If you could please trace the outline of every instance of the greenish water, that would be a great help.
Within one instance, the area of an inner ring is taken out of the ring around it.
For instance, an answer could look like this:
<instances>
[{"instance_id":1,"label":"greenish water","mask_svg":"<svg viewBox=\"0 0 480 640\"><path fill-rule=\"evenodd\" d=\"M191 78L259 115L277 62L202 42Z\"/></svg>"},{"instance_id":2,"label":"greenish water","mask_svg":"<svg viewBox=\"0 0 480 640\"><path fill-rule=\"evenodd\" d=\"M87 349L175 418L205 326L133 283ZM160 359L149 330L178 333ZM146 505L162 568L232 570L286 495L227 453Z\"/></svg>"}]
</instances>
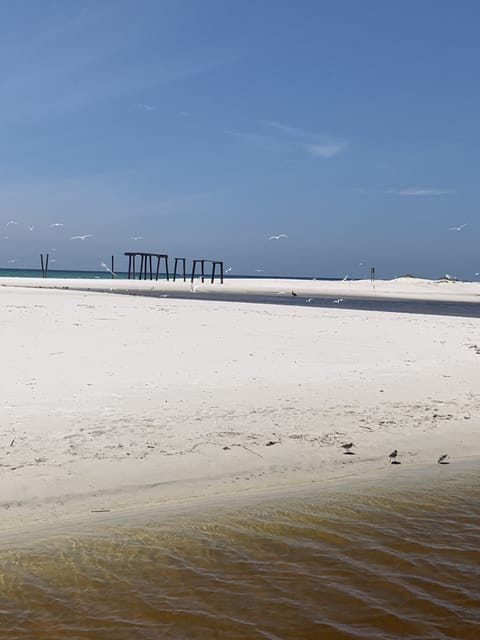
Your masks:
<instances>
[{"instance_id":1,"label":"greenish water","mask_svg":"<svg viewBox=\"0 0 480 640\"><path fill-rule=\"evenodd\" d=\"M92 279L112 279L112 274L105 269L97 271L93 270L89 271L75 270L55 270L50 267L48 271L48 278L55 278ZM42 277L42 273L40 269L0 269L0 277L38 278ZM311 280L311 277L285 276L279 276L266 274L258 275L234 275L227 273L224 278L231 279L245 278L254 279L262 279L267 278L284 279ZM128 279L128 272L115 271L115 275L117 279ZM321 277L317 279L333 281L340 280L343 278ZM164 279L166 274L159 274L159 279ZM138 265L137 266L137 278L138 276Z\"/></svg>"},{"instance_id":2,"label":"greenish water","mask_svg":"<svg viewBox=\"0 0 480 640\"><path fill-rule=\"evenodd\" d=\"M112 279L112 275L107 270L95 271L61 270L57 270L49 268L47 277L54 278L93 279ZM42 273L40 269L0 269L0 277L38 278L42 277ZM117 278L126 279L128 275L127 273L120 272L116 274Z\"/></svg>"}]
</instances>

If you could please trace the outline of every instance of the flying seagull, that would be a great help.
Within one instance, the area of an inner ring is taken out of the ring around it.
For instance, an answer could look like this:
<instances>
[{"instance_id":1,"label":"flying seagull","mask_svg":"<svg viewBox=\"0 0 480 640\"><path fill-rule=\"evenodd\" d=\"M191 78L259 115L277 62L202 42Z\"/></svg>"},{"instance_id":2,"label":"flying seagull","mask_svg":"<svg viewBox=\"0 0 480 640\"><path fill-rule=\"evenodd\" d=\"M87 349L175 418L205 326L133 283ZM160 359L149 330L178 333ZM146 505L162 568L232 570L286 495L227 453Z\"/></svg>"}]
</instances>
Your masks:
<instances>
[{"instance_id":1,"label":"flying seagull","mask_svg":"<svg viewBox=\"0 0 480 640\"><path fill-rule=\"evenodd\" d=\"M28 230L32 232L33 232L34 228L33 224L32 226L28 226L26 227L27 229Z\"/></svg>"},{"instance_id":2,"label":"flying seagull","mask_svg":"<svg viewBox=\"0 0 480 640\"><path fill-rule=\"evenodd\" d=\"M85 238L93 237L92 234L87 234L83 235L77 235L70 238L72 240L78 239L83 240L87 239Z\"/></svg>"},{"instance_id":3,"label":"flying seagull","mask_svg":"<svg viewBox=\"0 0 480 640\"><path fill-rule=\"evenodd\" d=\"M280 234L276 236L274 235L268 238L270 240L278 240L283 237L286 238L288 238L288 235L284 234Z\"/></svg>"},{"instance_id":4,"label":"flying seagull","mask_svg":"<svg viewBox=\"0 0 480 640\"><path fill-rule=\"evenodd\" d=\"M53 223L48 226L52 227L62 227L65 225L62 223Z\"/></svg>"},{"instance_id":5,"label":"flying seagull","mask_svg":"<svg viewBox=\"0 0 480 640\"><path fill-rule=\"evenodd\" d=\"M467 224L463 224L458 227L454 227L447 229L453 231L458 231L458 232L462 230L463 228L467 226Z\"/></svg>"},{"instance_id":6,"label":"flying seagull","mask_svg":"<svg viewBox=\"0 0 480 640\"><path fill-rule=\"evenodd\" d=\"M136 241L143 240L143 237L139 236L134 236L136 237L131 237L131 241L132 240Z\"/></svg>"},{"instance_id":7,"label":"flying seagull","mask_svg":"<svg viewBox=\"0 0 480 640\"><path fill-rule=\"evenodd\" d=\"M225 270L225 274L230 272L232 269L232 267L230 267Z\"/></svg>"},{"instance_id":8,"label":"flying seagull","mask_svg":"<svg viewBox=\"0 0 480 640\"><path fill-rule=\"evenodd\" d=\"M16 225L19 223L15 222L17 221L11 220L5 224L7 225L5 226L13 225L11 224Z\"/></svg>"},{"instance_id":9,"label":"flying seagull","mask_svg":"<svg viewBox=\"0 0 480 640\"><path fill-rule=\"evenodd\" d=\"M112 276L117 277L117 273L116 275L103 261L100 264L100 266L104 268L107 272L109 272Z\"/></svg>"}]
</instances>

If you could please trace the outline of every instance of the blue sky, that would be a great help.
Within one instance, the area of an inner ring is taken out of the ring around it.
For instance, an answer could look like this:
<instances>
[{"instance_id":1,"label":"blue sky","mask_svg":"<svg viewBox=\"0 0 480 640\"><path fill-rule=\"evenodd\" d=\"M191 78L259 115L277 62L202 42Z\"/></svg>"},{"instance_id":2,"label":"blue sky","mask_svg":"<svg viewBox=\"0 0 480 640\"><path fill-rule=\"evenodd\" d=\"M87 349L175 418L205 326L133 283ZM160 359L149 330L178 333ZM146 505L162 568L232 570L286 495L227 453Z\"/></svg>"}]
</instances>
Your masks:
<instances>
[{"instance_id":1,"label":"blue sky","mask_svg":"<svg viewBox=\"0 0 480 640\"><path fill-rule=\"evenodd\" d=\"M234 274L265 274L362 277L370 265L376 265L378 278L408 273L435 278L447 273L471 280L480 269L478 201L480 164L478 159L480 96L478 77L480 4L474 1L382 1L188 0L0 1L0 267L38 267L39 252L55 253L56 267L95 269L114 254L121 269L123 252L134 248L180 256L224 259ZM288 238L267 240L272 235L287 234ZM93 234L84 240L69 239L82 234ZM466 223L461 231L448 231Z\"/></svg>"}]
</instances>

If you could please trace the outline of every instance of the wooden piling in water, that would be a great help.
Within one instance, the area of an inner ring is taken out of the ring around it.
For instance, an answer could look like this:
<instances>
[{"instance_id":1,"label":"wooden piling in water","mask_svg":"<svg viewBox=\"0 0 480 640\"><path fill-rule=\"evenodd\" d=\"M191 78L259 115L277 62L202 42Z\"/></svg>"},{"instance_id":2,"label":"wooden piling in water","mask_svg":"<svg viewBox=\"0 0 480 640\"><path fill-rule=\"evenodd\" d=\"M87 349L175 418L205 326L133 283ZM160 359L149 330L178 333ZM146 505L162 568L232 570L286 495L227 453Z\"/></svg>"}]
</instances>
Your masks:
<instances>
[{"instance_id":1,"label":"wooden piling in water","mask_svg":"<svg viewBox=\"0 0 480 640\"><path fill-rule=\"evenodd\" d=\"M48 267L49 255L47 252L45 255L42 253L40 254L41 268L42 278L47 278L48 276Z\"/></svg>"}]
</instances>

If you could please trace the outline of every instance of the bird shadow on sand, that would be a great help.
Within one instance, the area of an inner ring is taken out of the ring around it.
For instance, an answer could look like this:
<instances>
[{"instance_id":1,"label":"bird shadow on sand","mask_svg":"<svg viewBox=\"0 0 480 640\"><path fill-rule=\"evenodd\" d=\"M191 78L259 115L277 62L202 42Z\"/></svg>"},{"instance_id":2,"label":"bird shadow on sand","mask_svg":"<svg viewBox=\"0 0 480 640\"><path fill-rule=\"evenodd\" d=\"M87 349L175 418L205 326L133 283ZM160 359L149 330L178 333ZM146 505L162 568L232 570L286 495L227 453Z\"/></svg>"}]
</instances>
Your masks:
<instances>
[{"instance_id":1,"label":"bird shadow on sand","mask_svg":"<svg viewBox=\"0 0 480 640\"><path fill-rule=\"evenodd\" d=\"M393 465L400 465L401 463L401 462L396 460L392 460L391 463Z\"/></svg>"},{"instance_id":2,"label":"bird shadow on sand","mask_svg":"<svg viewBox=\"0 0 480 640\"><path fill-rule=\"evenodd\" d=\"M448 461L441 461L437 463L441 465L447 465L451 463Z\"/></svg>"},{"instance_id":3,"label":"bird shadow on sand","mask_svg":"<svg viewBox=\"0 0 480 640\"><path fill-rule=\"evenodd\" d=\"M355 455L355 452L347 450L347 451L344 452L344 455Z\"/></svg>"}]
</instances>

